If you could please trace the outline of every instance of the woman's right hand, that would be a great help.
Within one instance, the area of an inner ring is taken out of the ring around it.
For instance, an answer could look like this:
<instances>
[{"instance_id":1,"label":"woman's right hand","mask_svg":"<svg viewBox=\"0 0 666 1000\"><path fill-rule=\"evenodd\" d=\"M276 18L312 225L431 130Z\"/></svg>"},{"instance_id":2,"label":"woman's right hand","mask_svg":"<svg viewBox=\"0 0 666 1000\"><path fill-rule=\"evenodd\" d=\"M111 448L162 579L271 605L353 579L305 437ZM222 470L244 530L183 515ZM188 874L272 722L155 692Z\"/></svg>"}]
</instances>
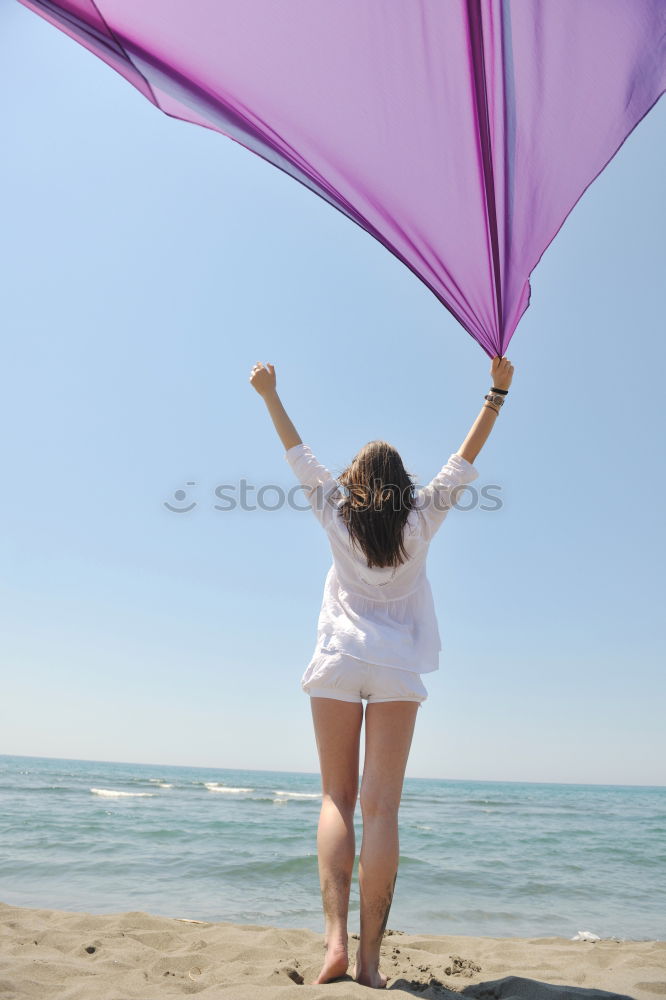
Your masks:
<instances>
[{"instance_id":1,"label":"woman's right hand","mask_svg":"<svg viewBox=\"0 0 666 1000\"><path fill-rule=\"evenodd\" d=\"M511 384L514 368L507 358L496 356L492 360L491 365L492 385L499 389L508 390Z\"/></svg>"}]
</instances>

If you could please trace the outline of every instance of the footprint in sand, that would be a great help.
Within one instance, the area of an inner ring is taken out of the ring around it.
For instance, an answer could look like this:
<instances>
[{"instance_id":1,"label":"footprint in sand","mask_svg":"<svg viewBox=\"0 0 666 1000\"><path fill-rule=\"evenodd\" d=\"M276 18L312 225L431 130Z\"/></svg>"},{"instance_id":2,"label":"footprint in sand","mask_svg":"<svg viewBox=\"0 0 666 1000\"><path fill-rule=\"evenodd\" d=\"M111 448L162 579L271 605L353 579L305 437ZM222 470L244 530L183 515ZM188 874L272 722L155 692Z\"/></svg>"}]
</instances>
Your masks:
<instances>
[{"instance_id":1,"label":"footprint in sand","mask_svg":"<svg viewBox=\"0 0 666 1000\"><path fill-rule=\"evenodd\" d=\"M296 967L299 963L296 961L293 963L288 963L278 966L274 969L274 973L283 976L287 976L290 980L299 985L303 985L305 981L303 976Z\"/></svg>"}]
</instances>

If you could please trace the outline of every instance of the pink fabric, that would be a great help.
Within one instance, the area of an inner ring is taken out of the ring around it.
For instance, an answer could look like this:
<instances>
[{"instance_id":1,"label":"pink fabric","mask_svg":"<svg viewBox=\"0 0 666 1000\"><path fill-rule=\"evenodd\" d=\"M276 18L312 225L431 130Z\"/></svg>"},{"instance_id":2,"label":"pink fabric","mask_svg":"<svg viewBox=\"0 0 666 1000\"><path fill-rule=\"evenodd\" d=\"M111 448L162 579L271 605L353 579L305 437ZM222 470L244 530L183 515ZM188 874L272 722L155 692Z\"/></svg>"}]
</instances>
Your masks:
<instances>
[{"instance_id":1,"label":"pink fabric","mask_svg":"<svg viewBox=\"0 0 666 1000\"><path fill-rule=\"evenodd\" d=\"M666 89L666 0L97 0L20 0L111 65L165 113L223 132L300 181L374 236L422 280L490 356L503 353L530 299L529 275L580 196Z\"/></svg>"}]
</instances>

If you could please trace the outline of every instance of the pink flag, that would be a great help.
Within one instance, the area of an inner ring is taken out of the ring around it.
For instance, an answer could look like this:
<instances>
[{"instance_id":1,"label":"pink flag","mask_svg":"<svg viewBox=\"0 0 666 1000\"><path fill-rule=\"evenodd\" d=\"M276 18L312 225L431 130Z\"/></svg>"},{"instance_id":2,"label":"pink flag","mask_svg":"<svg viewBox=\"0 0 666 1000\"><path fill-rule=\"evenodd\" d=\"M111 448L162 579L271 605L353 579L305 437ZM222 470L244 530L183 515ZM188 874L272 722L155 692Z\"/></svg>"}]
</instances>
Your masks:
<instances>
[{"instance_id":1,"label":"pink flag","mask_svg":"<svg viewBox=\"0 0 666 1000\"><path fill-rule=\"evenodd\" d=\"M666 89L666 0L96 0L20 0L112 66L166 114L221 131L300 181L375 237L421 279L491 357L503 353L530 299L529 275L579 198Z\"/></svg>"}]
</instances>

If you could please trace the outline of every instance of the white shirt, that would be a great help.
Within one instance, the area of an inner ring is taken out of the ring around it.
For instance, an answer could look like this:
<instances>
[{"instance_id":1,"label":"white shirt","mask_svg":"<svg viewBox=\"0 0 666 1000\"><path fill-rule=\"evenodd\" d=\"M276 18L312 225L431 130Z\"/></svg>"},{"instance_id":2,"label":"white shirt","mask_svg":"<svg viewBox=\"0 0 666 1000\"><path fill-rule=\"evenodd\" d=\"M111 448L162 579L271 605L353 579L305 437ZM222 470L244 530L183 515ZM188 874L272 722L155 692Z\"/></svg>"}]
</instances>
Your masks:
<instances>
[{"instance_id":1,"label":"white shirt","mask_svg":"<svg viewBox=\"0 0 666 1000\"><path fill-rule=\"evenodd\" d=\"M285 457L303 487L313 512L326 531L334 561L327 574L318 622L316 647L311 662L324 650L343 653L366 662L424 673L438 670L441 643L430 584L426 574L425 564L430 542L456 499L456 487L468 484L479 476L476 467L455 453L426 487L415 490L415 509L411 510L404 527L403 542L410 558L398 567L369 568L362 550L352 547L348 529L337 508L344 496L340 485L327 468L318 462L308 445L301 443L286 450Z\"/></svg>"}]
</instances>

